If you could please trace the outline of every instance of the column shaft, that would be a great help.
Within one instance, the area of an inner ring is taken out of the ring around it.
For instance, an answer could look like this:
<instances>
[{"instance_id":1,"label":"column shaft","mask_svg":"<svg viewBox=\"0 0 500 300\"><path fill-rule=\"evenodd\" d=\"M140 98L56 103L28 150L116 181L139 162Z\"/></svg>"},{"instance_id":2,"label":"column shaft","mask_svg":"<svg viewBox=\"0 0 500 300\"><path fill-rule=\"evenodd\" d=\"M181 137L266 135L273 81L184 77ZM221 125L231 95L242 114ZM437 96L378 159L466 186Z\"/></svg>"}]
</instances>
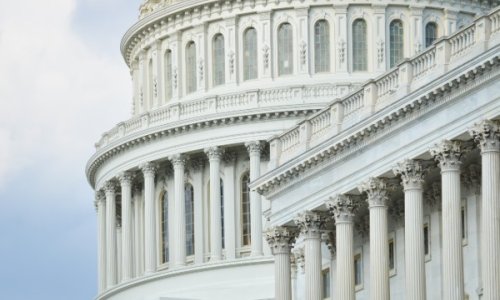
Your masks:
<instances>
[{"instance_id":1,"label":"column shaft","mask_svg":"<svg viewBox=\"0 0 500 300\"><path fill-rule=\"evenodd\" d=\"M484 292L484 299L489 300L500 299L500 258L498 254L500 247L500 154L498 148L492 151L482 151L482 206L481 217L482 243L481 247L482 251L481 262L482 277Z\"/></svg>"},{"instance_id":2,"label":"column shaft","mask_svg":"<svg viewBox=\"0 0 500 300\"><path fill-rule=\"evenodd\" d=\"M275 260L274 264L275 268L275 300L292 300L291 275L291 264L290 259L291 247L295 239L296 232L286 227L275 227L267 230L266 237Z\"/></svg>"},{"instance_id":3,"label":"column shaft","mask_svg":"<svg viewBox=\"0 0 500 300\"><path fill-rule=\"evenodd\" d=\"M137 278L142 274L142 247L143 245L141 241L141 211L142 213L141 207L142 203L141 198L141 193L140 189L136 189L134 193L134 255L135 253L134 262L134 273Z\"/></svg>"},{"instance_id":4,"label":"column shaft","mask_svg":"<svg viewBox=\"0 0 500 300\"><path fill-rule=\"evenodd\" d=\"M322 299L321 290L321 272L322 274L321 265L321 238L320 234L312 234L304 237L304 241L305 271L305 289L306 299L311 300L318 300Z\"/></svg>"},{"instance_id":5,"label":"column shaft","mask_svg":"<svg viewBox=\"0 0 500 300\"><path fill-rule=\"evenodd\" d=\"M210 248L211 252L210 261L218 261L222 259L222 226L221 219L222 215L221 208L220 170L220 161L222 153L218 147L213 147L205 150L209 158L210 170Z\"/></svg>"},{"instance_id":6,"label":"column shaft","mask_svg":"<svg viewBox=\"0 0 500 300\"><path fill-rule=\"evenodd\" d=\"M155 190L155 178L156 166L151 163L147 163L141 167L144 174L144 252L145 250L144 257L145 263L144 270L145 274L150 274L156 271L157 259L156 234L156 227Z\"/></svg>"},{"instance_id":7,"label":"column shaft","mask_svg":"<svg viewBox=\"0 0 500 300\"><path fill-rule=\"evenodd\" d=\"M132 277L133 273L133 256L132 258L133 250L132 236L133 234L132 211L132 178L131 174L125 173L119 177L121 185L122 193L122 206L121 204L122 212L122 256L121 265L122 275L121 277L122 281L127 281Z\"/></svg>"},{"instance_id":8,"label":"column shaft","mask_svg":"<svg viewBox=\"0 0 500 300\"><path fill-rule=\"evenodd\" d=\"M262 225L262 209L261 196L255 191L250 191L250 200L251 222L250 230L251 232L251 256L259 256L263 255L263 248ZM250 161L250 180L252 181L256 179L260 176L260 169L261 157L262 146L260 142L251 142L246 144L247 149L249 153Z\"/></svg>"},{"instance_id":9,"label":"column shaft","mask_svg":"<svg viewBox=\"0 0 500 300\"><path fill-rule=\"evenodd\" d=\"M117 253L116 240L116 209L115 188L112 182L108 182L105 187L106 199L106 266L106 273L107 277L106 282L108 288L112 287L117 283L117 279L116 274L117 270L116 251Z\"/></svg>"},{"instance_id":10,"label":"column shaft","mask_svg":"<svg viewBox=\"0 0 500 300\"><path fill-rule=\"evenodd\" d=\"M174 259L173 263L173 267L177 267L184 266L186 262L186 231L185 196L184 174L185 170L185 158L181 155L177 155L171 158L171 160L174 167L174 234L172 247Z\"/></svg>"},{"instance_id":11,"label":"column shaft","mask_svg":"<svg viewBox=\"0 0 500 300\"><path fill-rule=\"evenodd\" d=\"M337 245L336 249L337 279L337 299L354 300L355 298L354 266L353 232L353 222L344 222L340 223L336 222L336 237Z\"/></svg>"},{"instance_id":12,"label":"column shaft","mask_svg":"<svg viewBox=\"0 0 500 300\"><path fill-rule=\"evenodd\" d=\"M98 288L99 292L103 292L106 287L106 237L106 206L104 196L101 192L97 192L96 198L97 204L98 226Z\"/></svg>"},{"instance_id":13,"label":"column shaft","mask_svg":"<svg viewBox=\"0 0 500 300\"><path fill-rule=\"evenodd\" d=\"M390 299L389 291L388 246L387 219L387 207L376 206L378 207L370 207L370 287L371 299L376 300L381 300Z\"/></svg>"}]
</instances>

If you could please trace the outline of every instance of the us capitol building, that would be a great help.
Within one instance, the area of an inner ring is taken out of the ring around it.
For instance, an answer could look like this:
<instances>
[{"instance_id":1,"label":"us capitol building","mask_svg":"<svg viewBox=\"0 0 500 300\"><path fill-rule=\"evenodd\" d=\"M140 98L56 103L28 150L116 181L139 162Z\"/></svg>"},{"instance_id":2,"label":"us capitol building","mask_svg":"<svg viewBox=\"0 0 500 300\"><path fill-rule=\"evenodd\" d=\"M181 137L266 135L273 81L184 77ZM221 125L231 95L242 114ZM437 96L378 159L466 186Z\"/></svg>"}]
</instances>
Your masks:
<instances>
[{"instance_id":1,"label":"us capitol building","mask_svg":"<svg viewBox=\"0 0 500 300\"><path fill-rule=\"evenodd\" d=\"M87 179L96 192L98 231L98 300L288 300L353 299L460 300L471 299L500 300L500 10L499 1L459 0L148 0L141 3L139 20L127 31L120 47L131 74L133 87L132 116L103 134L86 168Z\"/></svg>"}]
</instances>

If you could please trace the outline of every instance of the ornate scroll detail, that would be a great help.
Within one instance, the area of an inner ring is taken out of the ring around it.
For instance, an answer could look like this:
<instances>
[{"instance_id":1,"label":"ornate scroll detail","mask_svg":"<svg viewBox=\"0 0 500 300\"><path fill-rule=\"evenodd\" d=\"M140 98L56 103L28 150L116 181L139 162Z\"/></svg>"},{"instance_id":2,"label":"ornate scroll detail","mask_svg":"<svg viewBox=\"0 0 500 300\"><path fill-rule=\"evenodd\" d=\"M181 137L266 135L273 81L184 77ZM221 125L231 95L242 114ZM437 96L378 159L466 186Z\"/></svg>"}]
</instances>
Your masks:
<instances>
[{"instance_id":1,"label":"ornate scroll detail","mask_svg":"<svg viewBox=\"0 0 500 300\"><path fill-rule=\"evenodd\" d=\"M307 54L307 46L306 42L302 41L301 42L299 48L299 55L302 66L306 64Z\"/></svg>"},{"instance_id":2,"label":"ornate scroll detail","mask_svg":"<svg viewBox=\"0 0 500 300\"><path fill-rule=\"evenodd\" d=\"M382 64L384 60L384 58L385 44L383 40L379 40L377 43L377 59L379 64Z\"/></svg>"},{"instance_id":3,"label":"ornate scroll detail","mask_svg":"<svg viewBox=\"0 0 500 300\"><path fill-rule=\"evenodd\" d=\"M327 245L327 247L329 250L332 257L335 256L336 252L336 233L334 229L333 231L323 232L321 236L322 241Z\"/></svg>"},{"instance_id":4,"label":"ornate scroll detail","mask_svg":"<svg viewBox=\"0 0 500 300\"><path fill-rule=\"evenodd\" d=\"M469 131L470 134L478 144L482 152L489 151L498 151L500 148L500 122L496 121L484 120L483 121L474 125L474 127L470 128Z\"/></svg>"},{"instance_id":5,"label":"ornate scroll detail","mask_svg":"<svg viewBox=\"0 0 500 300\"><path fill-rule=\"evenodd\" d=\"M133 173L128 171L126 171L121 173L117 176L121 186L131 186L134 178L135 177Z\"/></svg>"},{"instance_id":6,"label":"ornate scroll detail","mask_svg":"<svg viewBox=\"0 0 500 300\"><path fill-rule=\"evenodd\" d=\"M112 180L108 180L110 181L106 181L103 187L104 193L105 191L106 196L113 195L116 193L117 187L116 182Z\"/></svg>"},{"instance_id":7,"label":"ornate scroll detail","mask_svg":"<svg viewBox=\"0 0 500 300\"><path fill-rule=\"evenodd\" d=\"M344 40L342 38L338 43L338 51L339 59L340 63L344 63L345 61L345 50L346 44Z\"/></svg>"},{"instance_id":8,"label":"ornate scroll detail","mask_svg":"<svg viewBox=\"0 0 500 300\"><path fill-rule=\"evenodd\" d=\"M158 170L158 166L156 163L148 162L139 166L145 177L148 176L154 176Z\"/></svg>"},{"instance_id":9,"label":"ornate scroll detail","mask_svg":"<svg viewBox=\"0 0 500 300\"><path fill-rule=\"evenodd\" d=\"M292 251L293 255L295 258L296 265L300 268L302 275L305 271L305 259L304 248L302 247L295 247Z\"/></svg>"},{"instance_id":10,"label":"ornate scroll detail","mask_svg":"<svg viewBox=\"0 0 500 300\"><path fill-rule=\"evenodd\" d=\"M356 204L352 198L348 195L338 194L330 199L326 204L328 208L330 213L333 217L336 223L337 224L347 222L352 222L354 217L356 208L357 208Z\"/></svg>"},{"instance_id":11,"label":"ornate scroll detail","mask_svg":"<svg viewBox=\"0 0 500 300\"><path fill-rule=\"evenodd\" d=\"M235 54L233 50L231 50L228 54L229 68L230 74L234 74L235 64Z\"/></svg>"},{"instance_id":12,"label":"ornate scroll detail","mask_svg":"<svg viewBox=\"0 0 500 300\"><path fill-rule=\"evenodd\" d=\"M186 155L182 154L174 154L169 157L169 159L174 167L181 167L185 166L186 162L187 162L188 158Z\"/></svg>"},{"instance_id":13,"label":"ornate scroll detail","mask_svg":"<svg viewBox=\"0 0 500 300\"><path fill-rule=\"evenodd\" d=\"M320 237L321 232L325 226L325 221L326 221L324 216L317 212L306 211L306 212L299 214L299 216L294 219L295 224L300 228L302 234L306 237Z\"/></svg>"},{"instance_id":14,"label":"ornate scroll detail","mask_svg":"<svg viewBox=\"0 0 500 300\"><path fill-rule=\"evenodd\" d=\"M222 148L215 146L213 147L205 148L204 151L210 161L215 160L219 160L223 157L224 151Z\"/></svg>"},{"instance_id":15,"label":"ornate scroll detail","mask_svg":"<svg viewBox=\"0 0 500 300\"><path fill-rule=\"evenodd\" d=\"M269 61L270 47L268 45L264 45L262 49L263 55L263 59L264 67L265 69L269 68Z\"/></svg>"},{"instance_id":16,"label":"ornate scroll detail","mask_svg":"<svg viewBox=\"0 0 500 300\"><path fill-rule=\"evenodd\" d=\"M259 155L262 153L264 146L264 144L260 141L254 141L250 142L246 142L245 145L249 154L252 155Z\"/></svg>"},{"instance_id":17,"label":"ornate scroll detail","mask_svg":"<svg viewBox=\"0 0 500 300\"><path fill-rule=\"evenodd\" d=\"M290 250L294 245L297 234L296 230L288 227L284 227L278 226L279 227L274 227L267 230L266 235L266 239L274 255L279 254L286 254L290 253Z\"/></svg>"},{"instance_id":18,"label":"ornate scroll detail","mask_svg":"<svg viewBox=\"0 0 500 300\"><path fill-rule=\"evenodd\" d=\"M365 193L368 195L368 199L369 207L382 206L387 206L388 197L387 184L385 179L372 177L359 185L358 189L361 193Z\"/></svg>"},{"instance_id":19,"label":"ornate scroll detail","mask_svg":"<svg viewBox=\"0 0 500 300\"><path fill-rule=\"evenodd\" d=\"M437 144L432 148L430 150L431 155L435 158L435 160L439 162L441 170L458 170L461 164L460 160L462 153L462 149L460 141L455 141L443 140L441 143Z\"/></svg>"},{"instance_id":20,"label":"ornate scroll detail","mask_svg":"<svg viewBox=\"0 0 500 300\"><path fill-rule=\"evenodd\" d=\"M432 208L434 209L436 208L440 208L441 204L441 182L433 182L431 186L427 189L424 195L425 200L428 205Z\"/></svg>"},{"instance_id":21,"label":"ornate scroll detail","mask_svg":"<svg viewBox=\"0 0 500 300\"><path fill-rule=\"evenodd\" d=\"M401 184L403 185L404 189L422 189L423 187L425 170L420 162L415 160L406 159L404 161L397 163L397 165L393 167L393 171L396 176L400 175L402 180Z\"/></svg>"}]
</instances>

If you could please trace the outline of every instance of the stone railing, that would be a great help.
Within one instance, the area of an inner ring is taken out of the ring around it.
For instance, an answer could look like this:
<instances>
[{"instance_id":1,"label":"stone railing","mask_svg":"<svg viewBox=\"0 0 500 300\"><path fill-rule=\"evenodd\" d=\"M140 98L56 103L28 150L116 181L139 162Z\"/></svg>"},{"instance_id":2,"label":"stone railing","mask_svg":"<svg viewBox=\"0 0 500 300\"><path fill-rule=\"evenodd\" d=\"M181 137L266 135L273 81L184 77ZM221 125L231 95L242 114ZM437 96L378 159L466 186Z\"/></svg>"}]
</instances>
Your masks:
<instances>
[{"instance_id":1,"label":"stone railing","mask_svg":"<svg viewBox=\"0 0 500 300\"><path fill-rule=\"evenodd\" d=\"M297 105L327 103L333 99L341 96L353 88L350 84L343 85L323 84L324 85L292 86L280 87L271 89L253 90L242 92L213 96L209 96L191 101L174 103L146 113L133 118L125 122L120 123L112 129L104 133L102 137L95 145L98 150L122 138L126 138L129 135L173 122L193 120L202 117L215 117L219 114L224 113L237 113L260 108L281 107L285 109L294 109L290 106Z\"/></svg>"},{"instance_id":2,"label":"stone railing","mask_svg":"<svg viewBox=\"0 0 500 300\"><path fill-rule=\"evenodd\" d=\"M410 59L404 61L395 68L375 79L366 83L357 90L345 97L334 101L329 106L303 121L283 134L270 139L270 164L271 168L277 167L299 154L349 128L405 96L430 83L447 72L462 65L463 63L500 44L500 7L496 7L490 14L478 18L470 25L460 30L451 36L440 39L427 49Z\"/></svg>"}]
</instances>

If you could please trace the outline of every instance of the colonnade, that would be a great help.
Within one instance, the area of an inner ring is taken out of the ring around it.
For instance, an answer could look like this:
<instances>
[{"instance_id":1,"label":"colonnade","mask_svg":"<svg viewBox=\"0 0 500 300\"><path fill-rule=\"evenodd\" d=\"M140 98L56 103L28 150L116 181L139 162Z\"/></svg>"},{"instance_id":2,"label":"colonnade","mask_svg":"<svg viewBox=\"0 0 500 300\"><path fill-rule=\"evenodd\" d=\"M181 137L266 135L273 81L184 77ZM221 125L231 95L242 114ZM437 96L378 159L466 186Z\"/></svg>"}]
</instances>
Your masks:
<instances>
[{"instance_id":1,"label":"colonnade","mask_svg":"<svg viewBox=\"0 0 500 300\"><path fill-rule=\"evenodd\" d=\"M355 201L359 196L339 194L326 201L329 213L318 211L305 211L295 219L296 226L280 226L270 229L267 233L267 238L276 260L276 300L292 300L291 295L288 290L290 285L290 251L296 237L300 236L303 240L305 251L305 300L320 300L321 253L320 249L321 237L320 232L325 229L325 224L332 218L336 228L336 284L335 299L354 300L355 294L353 240L354 218L359 203ZM483 283L483 299L491 300L500 299L500 258L497 254L500 247L500 123L486 120L474 126L469 132L481 149L482 182L481 187L482 202L481 213L481 257L480 261L481 279ZM441 172L442 224L442 299L449 300L464 299L464 283L461 222L461 197L460 176L461 158L465 150L461 141L444 140L430 149L430 153L438 163ZM405 299L418 300L426 300L426 284L423 221L423 205L424 177L427 168L422 161L415 159L406 159L393 167L393 173L399 177L403 186L405 211L404 219L405 251ZM370 247L369 283L370 287L369 300L390 300L389 273L389 261L387 215L388 203L388 178L369 178L358 186L359 193L365 194L369 209L370 229L369 239ZM290 236L290 232L297 233L300 229L300 235Z\"/></svg>"},{"instance_id":2,"label":"colonnade","mask_svg":"<svg viewBox=\"0 0 500 300\"><path fill-rule=\"evenodd\" d=\"M158 162L147 162L138 166L138 170L128 170L105 182L102 188L96 190L96 206L98 218L98 253L99 291L102 292L122 282L128 281L135 277L152 274L158 270L161 244L158 240L159 235L158 202L156 195L159 166ZM179 268L187 265L186 247L185 172L190 158L184 154L175 154L168 157L173 169L173 210L172 235L169 234L169 268ZM209 162L210 186L210 205L209 262L217 262L223 260L220 171L225 148L215 146L203 150ZM262 218L262 207L260 195L255 192L250 192L251 257L263 255ZM250 178L255 179L260 175L261 155L263 143L259 141L245 143L250 159ZM195 250L195 256L201 257L194 262L199 263L204 261L204 249L197 246ZM235 215L235 205L230 201L237 201L232 197L225 197L228 209L234 210L230 213ZM201 242L203 239L203 224L194 224L195 231L201 231ZM236 245L229 245L226 240L226 252L236 252ZM121 194L121 211L117 212L117 194ZM236 259L236 253L226 253L226 259ZM234 192L234 182L226 182L227 187ZM227 167L234 180L234 167ZM202 218L195 218L194 223L203 222ZM234 227L229 232L235 235ZM196 184L203 185L200 179ZM231 228L235 226L235 221L233 220ZM121 224L117 221L121 215ZM202 191L201 185L197 190ZM231 159L233 166L235 160ZM121 234L117 236L119 229Z\"/></svg>"}]
</instances>

